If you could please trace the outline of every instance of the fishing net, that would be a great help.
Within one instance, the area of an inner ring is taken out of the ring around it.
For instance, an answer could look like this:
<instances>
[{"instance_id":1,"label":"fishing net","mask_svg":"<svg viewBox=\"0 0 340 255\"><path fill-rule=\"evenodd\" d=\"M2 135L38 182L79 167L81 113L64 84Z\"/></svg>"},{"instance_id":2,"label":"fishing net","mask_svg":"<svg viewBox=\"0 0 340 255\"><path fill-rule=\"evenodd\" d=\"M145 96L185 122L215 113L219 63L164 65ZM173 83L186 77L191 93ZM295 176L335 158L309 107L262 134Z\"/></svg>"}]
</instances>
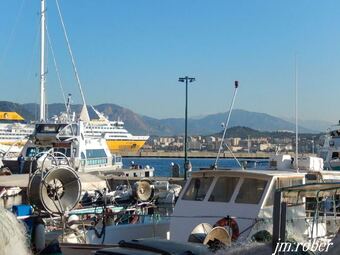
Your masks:
<instances>
[{"instance_id":1,"label":"fishing net","mask_svg":"<svg viewBox=\"0 0 340 255\"><path fill-rule=\"evenodd\" d=\"M26 235L26 231L25 227L23 223L19 222L13 214L4 208L0 208L0 254L13 255L26 255L31 254L27 240Z\"/></svg>"}]
</instances>

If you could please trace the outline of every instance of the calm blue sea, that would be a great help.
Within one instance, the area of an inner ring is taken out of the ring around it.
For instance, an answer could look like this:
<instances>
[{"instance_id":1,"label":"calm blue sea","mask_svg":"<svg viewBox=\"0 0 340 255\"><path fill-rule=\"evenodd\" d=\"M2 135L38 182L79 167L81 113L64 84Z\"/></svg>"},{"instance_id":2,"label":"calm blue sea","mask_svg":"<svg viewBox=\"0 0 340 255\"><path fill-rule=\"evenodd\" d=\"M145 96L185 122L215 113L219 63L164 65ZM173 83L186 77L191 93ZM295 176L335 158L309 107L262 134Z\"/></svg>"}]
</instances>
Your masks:
<instances>
[{"instance_id":1,"label":"calm blue sea","mask_svg":"<svg viewBox=\"0 0 340 255\"><path fill-rule=\"evenodd\" d=\"M131 165L131 161L134 161L135 164L138 164L143 166L148 165L155 168L155 176L171 176L171 162L179 164L181 173L183 173L183 169L184 159L182 158L137 158L123 158L124 167L127 167ZM194 171L196 171L204 167L208 167L214 164L215 159L211 158L207 159L208 158L192 158L188 160L190 160ZM231 159L220 159L218 165L219 167L224 168L239 168L239 166L236 161L237 160ZM257 163L256 168L265 168L266 164L265 160ZM255 163L251 162L247 162L249 167L253 167ZM244 161L240 160L242 164L242 162Z\"/></svg>"}]
</instances>

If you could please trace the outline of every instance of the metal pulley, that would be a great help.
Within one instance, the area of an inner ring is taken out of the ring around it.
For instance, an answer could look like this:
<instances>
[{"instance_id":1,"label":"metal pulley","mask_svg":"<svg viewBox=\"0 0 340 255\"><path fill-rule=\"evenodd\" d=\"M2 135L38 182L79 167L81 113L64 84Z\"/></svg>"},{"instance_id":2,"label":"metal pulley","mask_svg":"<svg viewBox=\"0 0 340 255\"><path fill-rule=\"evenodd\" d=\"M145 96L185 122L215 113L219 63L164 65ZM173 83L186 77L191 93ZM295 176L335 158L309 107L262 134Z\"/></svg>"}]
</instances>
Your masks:
<instances>
[{"instance_id":1,"label":"metal pulley","mask_svg":"<svg viewBox=\"0 0 340 255\"><path fill-rule=\"evenodd\" d=\"M28 187L28 198L31 205L39 210L44 210L50 213L63 213L72 209L77 205L80 200L81 192L81 183L78 175L75 170L70 167L66 165L60 165L46 172L36 171L30 179Z\"/></svg>"}]
</instances>

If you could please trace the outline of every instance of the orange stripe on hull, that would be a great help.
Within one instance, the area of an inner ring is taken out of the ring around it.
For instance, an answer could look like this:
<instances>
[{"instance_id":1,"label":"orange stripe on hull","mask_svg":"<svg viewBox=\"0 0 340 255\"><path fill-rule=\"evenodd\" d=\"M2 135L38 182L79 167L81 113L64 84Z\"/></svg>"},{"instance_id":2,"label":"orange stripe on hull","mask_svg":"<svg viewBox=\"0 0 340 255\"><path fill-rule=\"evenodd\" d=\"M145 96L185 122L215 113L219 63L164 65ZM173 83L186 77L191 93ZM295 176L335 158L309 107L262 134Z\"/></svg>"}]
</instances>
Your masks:
<instances>
[{"instance_id":1,"label":"orange stripe on hull","mask_svg":"<svg viewBox=\"0 0 340 255\"><path fill-rule=\"evenodd\" d=\"M117 153L118 152L136 152L144 145L146 141L140 140L107 140L107 144L111 152Z\"/></svg>"},{"instance_id":2,"label":"orange stripe on hull","mask_svg":"<svg viewBox=\"0 0 340 255\"><path fill-rule=\"evenodd\" d=\"M0 144L4 145L13 146L11 145L24 146L26 144L26 140L24 140L20 142L16 141L0 141Z\"/></svg>"}]
</instances>

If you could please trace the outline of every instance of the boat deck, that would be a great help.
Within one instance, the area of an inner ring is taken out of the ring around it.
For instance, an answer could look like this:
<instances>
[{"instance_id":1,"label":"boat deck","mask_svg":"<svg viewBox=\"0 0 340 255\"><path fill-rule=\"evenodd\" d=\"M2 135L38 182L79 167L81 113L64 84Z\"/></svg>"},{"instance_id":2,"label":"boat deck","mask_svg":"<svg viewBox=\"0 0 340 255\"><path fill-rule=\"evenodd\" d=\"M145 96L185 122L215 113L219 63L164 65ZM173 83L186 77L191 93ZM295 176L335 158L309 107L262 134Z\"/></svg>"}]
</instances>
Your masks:
<instances>
[{"instance_id":1,"label":"boat deck","mask_svg":"<svg viewBox=\"0 0 340 255\"><path fill-rule=\"evenodd\" d=\"M109 182L111 187L116 185L112 185L112 184L124 182L128 181L132 183L137 181L141 179L140 177L131 177L108 175L110 176L97 176L92 174L84 173L78 173L82 186L82 190L94 190L98 189L101 190L105 188ZM14 187L27 188L29 179L29 174L13 174L15 175L4 176L0 176L0 188L7 187ZM169 181L170 183L174 183L182 185L184 184L183 178L165 177L150 177L146 179L161 181Z\"/></svg>"}]
</instances>

